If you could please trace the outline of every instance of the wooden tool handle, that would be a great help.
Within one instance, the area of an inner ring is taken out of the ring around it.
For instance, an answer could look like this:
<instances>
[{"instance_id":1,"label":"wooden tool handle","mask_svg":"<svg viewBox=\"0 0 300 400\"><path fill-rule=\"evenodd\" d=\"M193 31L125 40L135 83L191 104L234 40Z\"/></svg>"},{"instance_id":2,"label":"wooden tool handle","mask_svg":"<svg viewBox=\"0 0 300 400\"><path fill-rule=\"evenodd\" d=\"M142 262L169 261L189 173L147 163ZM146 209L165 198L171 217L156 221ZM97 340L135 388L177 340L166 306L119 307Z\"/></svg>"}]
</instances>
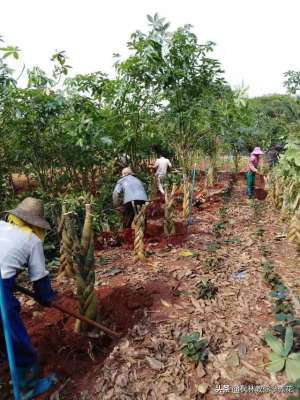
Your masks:
<instances>
[{"instance_id":1,"label":"wooden tool handle","mask_svg":"<svg viewBox=\"0 0 300 400\"><path fill-rule=\"evenodd\" d=\"M55 302L53 302L52 304L51 302L51 307L56 309L64 313L82 321L88 324L101 330L106 333L110 336L114 338L118 338L122 335L119 333L117 333L104 326L101 324L91 320L90 319L75 312L68 310L64 307L60 305ZM36 297L35 297L34 293L27 289L22 287L17 284L15 284L14 289L32 298L37 301Z\"/></svg>"}]
</instances>

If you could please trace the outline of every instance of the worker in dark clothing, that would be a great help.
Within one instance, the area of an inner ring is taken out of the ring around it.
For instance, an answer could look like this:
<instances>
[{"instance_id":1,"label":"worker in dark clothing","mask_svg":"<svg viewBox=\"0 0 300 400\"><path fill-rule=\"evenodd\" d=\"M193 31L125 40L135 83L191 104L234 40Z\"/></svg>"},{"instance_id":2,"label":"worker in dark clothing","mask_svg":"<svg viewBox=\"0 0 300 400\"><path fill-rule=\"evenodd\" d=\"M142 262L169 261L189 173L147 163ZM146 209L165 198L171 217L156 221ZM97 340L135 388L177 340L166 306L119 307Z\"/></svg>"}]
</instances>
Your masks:
<instances>
[{"instance_id":1,"label":"worker in dark clothing","mask_svg":"<svg viewBox=\"0 0 300 400\"><path fill-rule=\"evenodd\" d=\"M127 167L122 170L122 177L117 183L114 189L113 196L113 203L114 207L118 207L120 203L120 194L124 195L123 196L123 218L124 216L123 225L124 228L130 228L132 224L135 215L140 207L148 200L147 195L145 191L143 183L137 178L133 174L131 169Z\"/></svg>"},{"instance_id":2,"label":"worker in dark clothing","mask_svg":"<svg viewBox=\"0 0 300 400\"><path fill-rule=\"evenodd\" d=\"M51 228L44 217L44 209L42 201L32 198L26 198L13 210L7 212L7 222L0 220L0 270L4 288L4 297L10 325L10 330L21 392L24 397L37 396L49 390L55 382L55 375L50 373L46 378L42 378L38 363L36 351L33 347L20 315L20 304L14 293L14 286L17 274L26 266L37 299L43 306L50 306L56 297L51 287L48 272L45 266L45 260L43 248L43 242L45 234L45 230ZM5 353L3 335L2 319L0 314L0 346Z\"/></svg>"},{"instance_id":3,"label":"worker in dark clothing","mask_svg":"<svg viewBox=\"0 0 300 400\"><path fill-rule=\"evenodd\" d=\"M266 161L270 168L274 166L278 162L280 155L283 151L284 150L284 146L281 144L277 144L273 146L266 152L265 157Z\"/></svg>"}]
</instances>

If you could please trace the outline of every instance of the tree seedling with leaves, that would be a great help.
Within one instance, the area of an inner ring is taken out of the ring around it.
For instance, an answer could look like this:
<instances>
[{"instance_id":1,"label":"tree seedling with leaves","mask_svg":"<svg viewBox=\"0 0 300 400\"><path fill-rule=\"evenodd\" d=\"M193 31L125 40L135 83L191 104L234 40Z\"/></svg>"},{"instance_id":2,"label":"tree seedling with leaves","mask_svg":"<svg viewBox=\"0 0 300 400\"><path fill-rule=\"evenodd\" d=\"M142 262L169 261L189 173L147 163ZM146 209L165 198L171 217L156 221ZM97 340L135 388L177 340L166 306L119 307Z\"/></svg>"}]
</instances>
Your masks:
<instances>
[{"instance_id":1,"label":"tree seedling with leaves","mask_svg":"<svg viewBox=\"0 0 300 400\"><path fill-rule=\"evenodd\" d=\"M214 299L218 291L218 288L208 279L202 279L197 285L198 292L197 295L197 299L202 299L207 300Z\"/></svg>"},{"instance_id":2,"label":"tree seedling with leaves","mask_svg":"<svg viewBox=\"0 0 300 400\"><path fill-rule=\"evenodd\" d=\"M182 345L181 346L181 352L185 355L190 359L197 365L201 362L204 362L207 358L209 350L209 344L207 340L202 337L202 331L198 332L194 332L190 335L182 336L180 340Z\"/></svg>"},{"instance_id":3,"label":"tree seedling with leaves","mask_svg":"<svg viewBox=\"0 0 300 400\"><path fill-rule=\"evenodd\" d=\"M288 379L292 382L296 382L300 377L300 353L292 353L294 338L293 330L291 326L288 326L285 333L285 337L284 342L282 340L275 337L270 332L265 335L265 340L268 345L272 351L269 356L270 360L267 368L268 372L275 374L279 372L284 371Z\"/></svg>"},{"instance_id":4,"label":"tree seedling with leaves","mask_svg":"<svg viewBox=\"0 0 300 400\"><path fill-rule=\"evenodd\" d=\"M225 226L224 221L220 221L213 224L213 226L212 230L216 238L220 238L223 230L225 229Z\"/></svg>"},{"instance_id":5,"label":"tree seedling with leaves","mask_svg":"<svg viewBox=\"0 0 300 400\"><path fill-rule=\"evenodd\" d=\"M204 260L203 267L203 271L206 273L217 270L221 267L222 258L215 256L212 255Z\"/></svg>"},{"instance_id":6,"label":"tree seedling with leaves","mask_svg":"<svg viewBox=\"0 0 300 400\"><path fill-rule=\"evenodd\" d=\"M219 210L220 219L224 221L225 218L227 214L228 209L225 207L221 207Z\"/></svg>"},{"instance_id":7,"label":"tree seedling with leaves","mask_svg":"<svg viewBox=\"0 0 300 400\"><path fill-rule=\"evenodd\" d=\"M255 232L256 236L261 237L263 236L265 230L264 229L261 225L257 225L256 230Z\"/></svg>"},{"instance_id":8,"label":"tree seedling with leaves","mask_svg":"<svg viewBox=\"0 0 300 400\"><path fill-rule=\"evenodd\" d=\"M268 247L264 244L262 244L260 248L261 253L263 257L266 257L271 255L271 250L267 248Z\"/></svg>"},{"instance_id":9,"label":"tree seedling with leaves","mask_svg":"<svg viewBox=\"0 0 300 400\"><path fill-rule=\"evenodd\" d=\"M264 205L261 203L257 203L259 202L255 201L252 203L254 216L256 222L258 222L262 214L263 208L264 210Z\"/></svg>"},{"instance_id":10,"label":"tree seedling with leaves","mask_svg":"<svg viewBox=\"0 0 300 400\"><path fill-rule=\"evenodd\" d=\"M293 392L298 392L298 395L296 396L290 396L286 399L289 400L300 400L300 379L298 379L293 383L289 383L286 385L285 386L286 388Z\"/></svg>"},{"instance_id":11,"label":"tree seedling with leaves","mask_svg":"<svg viewBox=\"0 0 300 400\"><path fill-rule=\"evenodd\" d=\"M263 277L264 279L272 288L281 283L281 281L278 275L273 272L274 266L272 262L273 261L266 261L261 263L261 265L263 269Z\"/></svg>"},{"instance_id":12,"label":"tree seedling with leaves","mask_svg":"<svg viewBox=\"0 0 300 400\"><path fill-rule=\"evenodd\" d=\"M290 321L294 319L293 312L293 306L291 302L288 297L288 289L282 282L279 276L273 272L274 266L271 261L266 261L262 263L264 280L271 286L272 290L270 294L273 299L273 311L275 315L275 319L278 321Z\"/></svg>"},{"instance_id":13,"label":"tree seedling with leaves","mask_svg":"<svg viewBox=\"0 0 300 400\"><path fill-rule=\"evenodd\" d=\"M219 250L221 246L220 245L218 241L212 241L207 244L207 251L211 254L216 253L217 250Z\"/></svg>"},{"instance_id":14,"label":"tree seedling with leaves","mask_svg":"<svg viewBox=\"0 0 300 400\"><path fill-rule=\"evenodd\" d=\"M278 321L291 321L294 319L293 310L293 306L289 299L285 298L279 298L281 299L276 299L273 306L273 311L275 315L275 319Z\"/></svg>"}]
</instances>

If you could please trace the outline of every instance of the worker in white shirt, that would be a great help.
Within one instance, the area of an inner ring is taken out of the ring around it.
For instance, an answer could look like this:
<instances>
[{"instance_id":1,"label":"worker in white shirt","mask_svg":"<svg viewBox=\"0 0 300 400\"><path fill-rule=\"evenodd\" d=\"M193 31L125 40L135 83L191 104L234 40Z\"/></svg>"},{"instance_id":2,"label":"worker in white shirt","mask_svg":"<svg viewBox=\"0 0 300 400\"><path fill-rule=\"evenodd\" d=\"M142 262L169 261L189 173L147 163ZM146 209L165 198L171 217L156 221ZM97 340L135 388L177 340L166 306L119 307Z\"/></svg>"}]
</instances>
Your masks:
<instances>
[{"instance_id":1,"label":"worker in white shirt","mask_svg":"<svg viewBox=\"0 0 300 400\"><path fill-rule=\"evenodd\" d=\"M36 298L43 306L50 306L55 301L56 296L51 287L48 270L46 270L43 243L45 232L50 227L44 216L44 206L41 200L28 197L21 202L15 209L7 212L7 222L0 220L0 257L1 261L0 270L4 288L4 295L10 326L13 348L21 392L25 399L30 394L34 397L49 390L54 383L53 373L43 379L38 363L36 350L34 349L20 315L21 306L14 293L14 286L17 274L23 269L27 269L32 283ZM2 320L0 314L0 350L4 348Z\"/></svg>"},{"instance_id":2,"label":"worker in white shirt","mask_svg":"<svg viewBox=\"0 0 300 400\"><path fill-rule=\"evenodd\" d=\"M157 181L157 186L160 193L163 194L165 193L164 187L166 176L169 168L173 167L172 166L169 160L163 156L161 154L160 156L156 161L154 165L154 168L156 168L156 172L155 173Z\"/></svg>"}]
</instances>

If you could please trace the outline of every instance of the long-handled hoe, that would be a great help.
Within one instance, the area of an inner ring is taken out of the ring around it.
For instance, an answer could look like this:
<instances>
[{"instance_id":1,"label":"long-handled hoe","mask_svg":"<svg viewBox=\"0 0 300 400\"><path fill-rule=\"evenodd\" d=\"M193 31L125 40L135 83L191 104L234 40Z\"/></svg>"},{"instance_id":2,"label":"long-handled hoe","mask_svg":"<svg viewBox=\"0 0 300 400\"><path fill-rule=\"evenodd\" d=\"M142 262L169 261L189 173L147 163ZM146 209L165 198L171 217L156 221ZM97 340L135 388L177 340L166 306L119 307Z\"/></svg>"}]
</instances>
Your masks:
<instances>
[{"instance_id":1,"label":"long-handled hoe","mask_svg":"<svg viewBox=\"0 0 300 400\"><path fill-rule=\"evenodd\" d=\"M121 334L114 331L106 327L105 326L75 312L68 310L56 302L51 305L51 307L56 309L85 323L90 325L91 326L95 327L104 332L111 337L115 339L116 338L120 338ZM27 289L20 286L16 284L14 289L36 300L34 293Z\"/></svg>"}]
</instances>

